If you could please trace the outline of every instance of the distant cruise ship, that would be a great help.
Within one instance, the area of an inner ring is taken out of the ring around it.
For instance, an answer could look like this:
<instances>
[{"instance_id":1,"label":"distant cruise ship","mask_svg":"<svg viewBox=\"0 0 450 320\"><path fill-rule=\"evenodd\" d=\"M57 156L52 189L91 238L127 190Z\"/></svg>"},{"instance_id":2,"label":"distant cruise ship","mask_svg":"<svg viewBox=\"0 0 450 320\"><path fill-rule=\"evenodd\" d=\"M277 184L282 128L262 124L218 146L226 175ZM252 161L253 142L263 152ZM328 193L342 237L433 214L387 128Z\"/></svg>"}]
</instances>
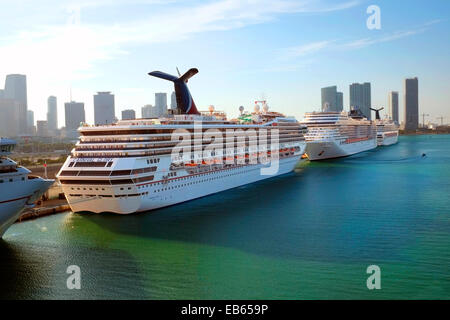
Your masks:
<instances>
[{"instance_id":1,"label":"distant cruise ship","mask_svg":"<svg viewBox=\"0 0 450 320\"><path fill-rule=\"evenodd\" d=\"M209 112L198 112L186 84L188 79L199 71L192 68L180 78L157 71L149 75L174 82L177 102L177 113L164 117L152 119L124 120L112 125L92 126L82 126L79 130L81 136L79 141L57 176L73 212L85 211L97 213L106 212L125 214L150 210L175 204L268 178L291 172L305 151L306 145L304 136L306 128L293 118L269 111L267 105L263 103L263 111L256 107L254 113L243 113L238 119L227 120L225 114L215 111L211 107ZM172 138L178 134L190 139L183 147L194 150L193 153L173 155L181 140ZM266 175L260 171L272 166L264 159L278 161L276 171ZM204 138L212 132L225 137L219 140L215 135L213 139ZM267 144L258 143L267 134ZM231 131L235 135L228 139L227 132Z\"/></svg>"},{"instance_id":2,"label":"distant cruise ship","mask_svg":"<svg viewBox=\"0 0 450 320\"><path fill-rule=\"evenodd\" d=\"M306 113L301 123L308 127L308 131L305 137L307 142L306 154L310 160L320 160L347 156L373 149L377 147L376 132L376 127L374 122L368 120L362 116L359 110L353 110L349 113L343 112L316 112Z\"/></svg>"},{"instance_id":3,"label":"distant cruise ship","mask_svg":"<svg viewBox=\"0 0 450 320\"><path fill-rule=\"evenodd\" d=\"M371 110L375 111L376 115L376 119L375 121L377 129L377 142L378 146L386 146L394 144L398 142L399 126L389 119L385 119L381 120L380 115L380 111L385 108L375 109L371 108Z\"/></svg>"},{"instance_id":4,"label":"distant cruise ship","mask_svg":"<svg viewBox=\"0 0 450 320\"><path fill-rule=\"evenodd\" d=\"M38 177L30 175L31 171L21 166L18 166L17 163L6 157L11 154L16 144L13 140L1 138L0 141L0 239L6 231L18 218L23 210L26 206L32 206L33 202L39 199L46 190L53 184L54 180L48 180Z\"/></svg>"}]
</instances>

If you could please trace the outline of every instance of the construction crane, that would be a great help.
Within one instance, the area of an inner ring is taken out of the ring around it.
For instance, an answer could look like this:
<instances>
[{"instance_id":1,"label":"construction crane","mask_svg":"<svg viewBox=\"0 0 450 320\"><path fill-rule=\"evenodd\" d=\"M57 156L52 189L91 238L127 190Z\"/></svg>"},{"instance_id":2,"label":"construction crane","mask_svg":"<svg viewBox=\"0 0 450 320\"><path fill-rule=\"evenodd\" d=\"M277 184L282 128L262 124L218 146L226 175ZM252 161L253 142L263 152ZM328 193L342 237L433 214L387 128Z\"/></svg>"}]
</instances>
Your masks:
<instances>
[{"instance_id":1,"label":"construction crane","mask_svg":"<svg viewBox=\"0 0 450 320\"><path fill-rule=\"evenodd\" d=\"M422 123L422 127L425 128L425 117L430 115L428 114L423 113L422 116L423 120Z\"/></svg>"}]
</instances>

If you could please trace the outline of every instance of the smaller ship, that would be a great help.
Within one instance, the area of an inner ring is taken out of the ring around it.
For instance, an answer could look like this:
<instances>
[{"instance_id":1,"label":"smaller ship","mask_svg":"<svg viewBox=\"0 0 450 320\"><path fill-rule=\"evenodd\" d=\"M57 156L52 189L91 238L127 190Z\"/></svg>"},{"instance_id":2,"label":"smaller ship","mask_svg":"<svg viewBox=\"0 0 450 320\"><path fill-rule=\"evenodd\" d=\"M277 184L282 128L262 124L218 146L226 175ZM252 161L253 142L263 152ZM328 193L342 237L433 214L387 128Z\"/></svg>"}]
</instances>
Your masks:
<instances>
[{"instance_id":1,"label":"smaller ship","mask_svg":"<svg viewBox=\"0 0 450 320\"><path fill-rule=\"evenodd\" d=\"M398 142L399 126L393 121L389 119L385 119L381 120L380 116L379 111L383 110L383 108L378 109L370 109L376 112L376 119L375 121L377 129L377 146L386 146L394 144Z\"/></svg>"},{"instance_id":2,"label":"smaller ship","mask_svg":"<svg viewBox=\"0 0 450 320\"><path fill-rule=\"evenodd\" d=\"M19 165L11 159L7 158L12 152L16 145L16 142L10 139L0 138L0 239L6 231L19 217L25 207L32 207L34 202L38 200L44 193L54 182L54 180L50 180L31 175L31 171Z\"/></svg>"},{"instance_id":3,"label":"smaller ship","mask_svg":"<svg viewBox=\"0 0 450 320\"><path fill-rule=\"evenodd\" d=\"M301 123L307 126L308 130L305 136L307 144L306 151L307 155L310 160L321 160L348 156L373 149L377 147L376 132L376 127L374 122L366 119L358 109L348 112L312 112L306 113Z\"/></svg>"}]
</instances>

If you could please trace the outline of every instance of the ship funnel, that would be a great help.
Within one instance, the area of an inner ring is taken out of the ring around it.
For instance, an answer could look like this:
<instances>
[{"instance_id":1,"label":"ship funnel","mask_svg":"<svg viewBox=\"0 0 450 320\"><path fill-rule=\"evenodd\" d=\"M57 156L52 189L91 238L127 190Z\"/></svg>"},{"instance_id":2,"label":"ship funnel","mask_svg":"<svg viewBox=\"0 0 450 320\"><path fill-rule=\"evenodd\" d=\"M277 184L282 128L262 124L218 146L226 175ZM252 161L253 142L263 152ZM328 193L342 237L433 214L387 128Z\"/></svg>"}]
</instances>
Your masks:
<instances>
[{"instance_id":1,"label":"ship funnel","mask_svg":"<svg viewBox=\"0 0 450 320\"><path fill-rule=\"evenodd\" d=\"M376 115L376 120L381 120L380 115L380 113L379 112L385 108L383 107L379 109L369 108L373 111L375 111Z\"/></svg>"},{"instance_id":2,"label":"ship funnel","mask_svg":"<svg viewBox=\"0 0 450 320\"><path fill-rule=\"evenodd\" d=\"M186 73L179 77L168 74L163 72L157 71L150 72L149 75L152 76L173 82L175 91L177 104L177 108L181 114L200 114L197 109L187 86L188 80L193 76L198 73L198 69L194 68L190 68Z\"/></svg>"}]
</instances>

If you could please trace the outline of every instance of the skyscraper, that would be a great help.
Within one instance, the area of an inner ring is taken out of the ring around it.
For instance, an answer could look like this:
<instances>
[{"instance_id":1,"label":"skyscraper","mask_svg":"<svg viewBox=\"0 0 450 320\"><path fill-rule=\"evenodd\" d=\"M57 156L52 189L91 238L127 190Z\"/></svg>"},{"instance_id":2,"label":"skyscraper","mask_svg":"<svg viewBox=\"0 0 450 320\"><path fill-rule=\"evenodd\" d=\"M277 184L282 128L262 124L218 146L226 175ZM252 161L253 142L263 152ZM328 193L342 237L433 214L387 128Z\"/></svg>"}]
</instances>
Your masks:
<instances>
[{"instance_id":1,"label":"skyscraper","mask_svg":"<svg viewBox=\"0 0 450 320\"><path fill-rule=\"evenodd\" d=\"M27 133L27 91L26 76L19 74L11 74L6 76L5 86L4 93L4 98L14 100L18 102L17 109L17 120L16 124L17 128L19 134Z\"/></svg>"},{"instance_id":2,"label":"skyscraper","mask_svg":"<svg viewBox=\"0 0 450 320\"><path fill-rule=\"evenodd\" d=\"M165 114L167 114L167 94L165 93L155 93L155 106L157 115L155 116L159 117Z\"/></svg>"},{"instance_id":3,"label":"skyscraper","mask_svg":"<svg viewBox=\"0 0 450 320\"><path fill-rule=\"evenodd\" d=\"M367 119L371 120L371 84L367 82L361 84L357 83L352 83L350 86L350 108L360 109L363 114Z\"/></svg>"},{"instance_id":4,"label":"skyscraper","mask_svg":"<svg viewBox=\"0 0 450 320\"><path fill-rule=\"evenodd\" d=\"M21 103L12 99L0 98L0 136L12 137L17 136L19 132L17 124L18 122L18 111L20 108Z\"/></svg>"},{"instance_id":5,"label":"skyscraper","mask_svg":"<svg viewBox=\"0 0 450 320\"><path fill-rule=\"evenodd\" d=\"M122 120L132 120L136 119L136 115L134 110L130 109L126 109L128 110L123 110L122 113Z\"/></svg>"},{"instance_id":6,"label":"skyscraper","mask_svg":"<svg viewBox=\"0 0 450 320\"><path fill-rule=\"evenodd\" d=\"M34 133L34 112L31 110L27 110L27 133L32 134Z\"/></svg>"},{"instance_id":7,"label":"skyscraper","mask_svg":"<svg viewBox=\"0 0 450 320\"><path fill-rule=\"evenodd\" d=\"M57 117L57 98L54 96L49 96L47 101L48 107L47 115L48 129L50 133L54 133L58 128Z\"/></svg>"},{"instance_id":8,"label":"skyscraper","mask_svg":"<svg viewBox=\"0 0 450 320\"><path fill-rule=\"evenodd\" d=\"M152 116L152 107L153 109L152 105L146 105L141 108L141 118L151 118Z\"/></svg>"},{"instance_id":9,"label":"skyscraper","mask_svg":"<svg viewBox=\"0 0 450 320\"><path fill-rule=\"evenodd\" d=\"M404 116L405 130L415 130L418 128L419 114L418 107L419 109L418 96L418 78L417 77L413 78L408 78L404 80Z\"/></svg>"},{"instance_id":10,"label":"skyscraper","mask_svg":"<svg viewBox=\"0 0 450 320\"><path fill-rule=\"evenodd\" d=\"M115 105L114 96L109 92L98 92L94 97L94 120L95 124L111 124L115 122Z\"/></svg>"},{"instance_id":11,"label":"skyscraper","mask_svg":"<svg viewBox=\"0 0 450 320\"><path fill-rule=\"evenodd\" d=\"M335 111L336 107L336 99L337 87L335 86L331 86L329 87L321 88L321 103L322 111Z\"/></svg>"},{"instance_id":12,"label":"skyscraper","mask_svg":"<svg viewBox=\"0 0 450 320\"><path fill-rule=\"evenodd\" d=\"M342 111L343 109L343 93L341 92L337 92L336 95L336 111Z\"/></svg>"},{"instance_id":13,"label":"skyscraper","mask_svg":"<svg viewBox=\"0 0 450 320\"><path fill-rule=\"evenodd\" d=\"M397 124L399 124L399 119L398 100L398 92L396 91L390 91L388 95L388 99L389 117Z\"/></svg>"},{"instance_id":14,"label":"skyscraper","mask_svg":"<svg viewBox=\"0 0 450 320\"><path fill-rule=\"evenodd\" d=\"M175 92L172 92L171 97L171 102L170 106L172 110L173 110L177 109L177 105L176 96Z\"/></svg>"},{"instance_id":15,"label":"skyscraper","mask_svg":"<svg viewBox=\"0 0 450 320\"><path fill-rule=\"evenodd\" d=\"M65 122L66 130L71 131L75 131L80 127L80 123L85 122L85 116L84 103L80 103L72 101L71 102L65 103Z\"/></svg>"},{"instance_id":16,"label":"skyscraper","mask_svg":"<svg viewBox=\"0 0 450 320\"><path fill-rule=\"evenodd\" d=\"M321 93L322 111L335 111L339 112L343 110L343 93L341 92L337 92L337 87L335 86L329 86L331 87L326 87L321 89Z\"/></svg>"}]
</instances>

